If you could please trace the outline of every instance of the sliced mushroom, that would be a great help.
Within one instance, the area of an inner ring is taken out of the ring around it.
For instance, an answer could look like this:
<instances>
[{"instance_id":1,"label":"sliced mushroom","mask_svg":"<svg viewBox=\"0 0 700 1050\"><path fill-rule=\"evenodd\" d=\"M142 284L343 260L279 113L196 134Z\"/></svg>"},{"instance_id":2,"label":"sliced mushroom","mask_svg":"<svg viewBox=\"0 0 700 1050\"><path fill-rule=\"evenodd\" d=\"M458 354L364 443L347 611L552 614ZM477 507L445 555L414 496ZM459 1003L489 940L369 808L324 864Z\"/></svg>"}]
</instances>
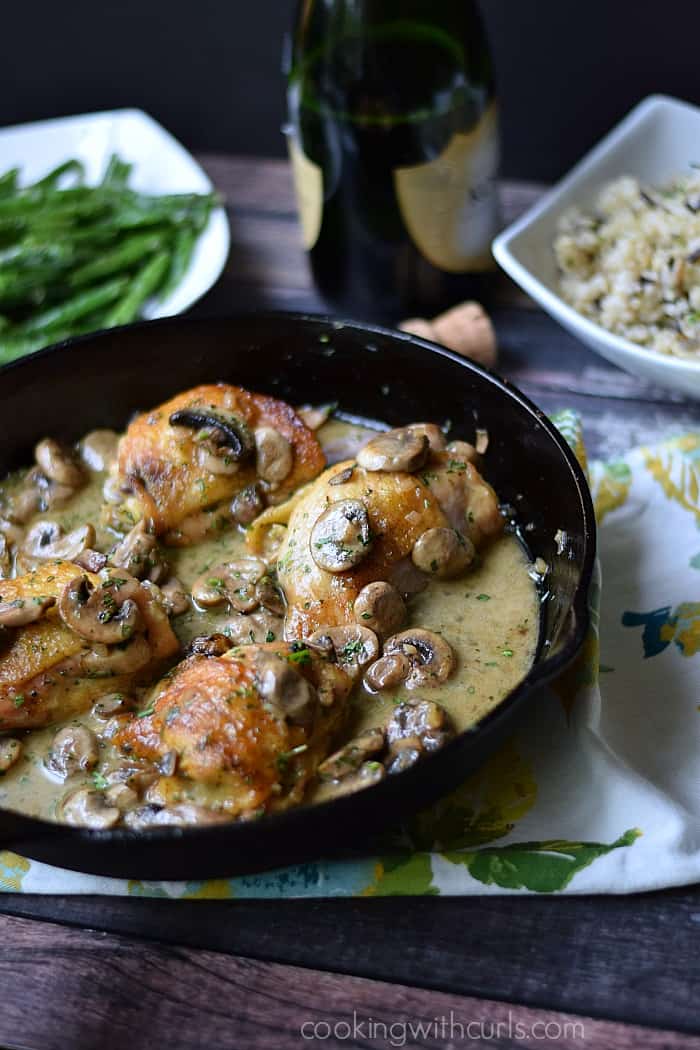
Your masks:
<instances>
[{"instance_id":1,"label":"sliced mushroom","mask_svg":"<svg viewBox=\"0 0 700 1050\"><path fill-rule=\"evenodd\" d=\"M50 438L46 438L38 443L35 449L35 459L43 474L51 481L75 490L85 482L85 476L72 451Z\"/></svg>"},{"instance_id":2,"label":"sliced mushroom","mask_svg":"<svg viewBox=\"0 0 700 1050\"><path fill-rule=\"evenodd\" d=\"M105 645L113 645L127 641L143 623L138 606L127 594L126 589L130 581L121 581L113 577L104 581L101 586L94 586L86 575L76 577L67 584L58 600L58 611L65 624L76 633L87 640Z\"/></svg>"},{"instance_id":3,"label":"sliced mushroom","mask_svg":"<svg viewBox=\"0 0 700 1050\"><path fill-rule=\"evenodd\" d=\"M93 573L98 573L104 568L108 560L106 555L90 548L87 548L76 556L73 560L76 565Z\"/></svg>"},{"instance_id":4,"label":"sliced mushroom","mask_svg":"<svg viewBox=\"0 0 700 1050\"><path fill-rule=\"evenodd\" d=\"M364 681L372 690L377 691L395 688L405 682L411 671L411 665L408 658L402 652L396 652L383 655L368 667L365 673Z\"/></svg>"},{"instance_id":5,"label":"sliced mushroom","mask_svg":"<svg viewBox=\"0 0 700 1050\"><path fill-rule=\"evenodd\" d=\"M431 423L417 423L408 425L407 429L417 434L423 434L427 438L430 452L442 452L446 447L446 439L443 431L437 424Z\"/></svg>"},{"instance_id":6,"label":"sliced mushroom","mask_svg":"<svg viewBox=\"0 0 700 1050\"><path fill-rule=\"evenodd\" d=\"M170 616L179 616L186 612L190 607L190 597L179 580L173 576L160 586L160 591L165 603L166 610Z\"/></svg>"},{"instance_id":7,"label":"sliced mushroom","mask_svg":"<svg viewBox=\"0 0 700 1050\"><path fill-rule=\"evenodd\" d=\"M232 518L240 524L246 526L252 523L264 510L264 503L257 484L246 486L233 500L230 509Z\"/></svg>"},{"instance_id":8,"label":"sliced mushroom","mask_svg":"<svg viewBox=\"0 0 700 1050\"><path fill-rule=\"evenodd\" d=\"M187 427L202 435L218 449L225 449L232 462L240 462L248 458L253 452L255 445L253 436L246 422L239 416L218 408L193 406L175 412L169 418L170 425L174 427Z\"/></svg>"},{"instance_id":9,"label":"sliced mushroom","mask_svg":"<svg viewBox=\"0 0 700 1050\"><path fill-rule=\"evenodd\" d=\"M94 717L101 721L108 721L112 716L130 711L133 706L133 701L128 697L121 693L107 693L99 698L94 704L91 712Z\"/></svg>"},{"instance_id":10,"label":"sliced mushroom","mask_svg":"<svg viewBox=\"0 0 700 1050\"><path fill-rule=\"evenodd\" d=\"M38 620L43 617L47 610L56 604L56 598L49 596L39 596L29 599L16 599L7 603L0 599L0 625L11 628L21 627Z\"/></svg>"},{"instance_id":11,"label":"sliced mushroom","mask_svg":"<svg viewBox=\"0 0 700 1050\"><path fill-rule=\"evenodd\" d=\"M134 673L148 664L151 658L151 648L145 634L136 634L126 646L118 645L93 644L92 650L79 656L80 666L82 672L92 677L108 677L114 675Z\"/></svg>"},{"instance_id":12,"label":"sliced mushroom","mask_svg":"<svg viewBox=\"0 0 700 1050\"><path fill-rule=\"evenodd\" d=\"M310 548L313 559L319 567L328 572L337 573L345 571L357 565L369 554L373 541L367 510L359 500L348 499L332 503L317 519L311 531L310 540Z\"/></svg>"},{"instance_id":13,"label":"sliced mushroom","mask_svg":"<svg viewBox=\"0 0 700 1050\"><path fill-rule=\"evenodd\" d=\"M11 552L8 537L4 532L0 531L0 578L8 578L11 574L12 563Z\"/></svg>"},{"instance_id":14,"label":"sliced mushroom","mask_svg":"<svg viewBox=\"0 0 700 1050\"><path fill-rule=\"evenodd\" d=\"M415 543L412 552L412 563L424 573L433 575L441 579L452 578L461 574L472 564L475 554L473 542L455 529L444 527L437 527L426 530Z\"/></svg>"},{"instance_id":15,"label":"sliced mushroom","mask_svg":"<svg viewBox=\"0 0 700 1050\"><path fill-rule=\"evenodd\" d=\"M148 579L156 583L163 579L169 572L169 568L159 553L156 537L148 530L144 521L140 521L110 552L109 560L112 565L123 568L137 579Z\"/></svg>"},{"instance_id":16,"label":"sliced mushroom","mask_svg":"<svg viewBox=\"0 0 700 1050\"><path fill-rule=\"evenodd\" d=\"M62 805L62 816L69 825L87 827L93 829L107 829L118 823L121 815L119 808L109 803L102 792L86 788L80 788L65 799Z\"/></svg>"},{"instance_id":17,"label":"sliced mushroom","mask_svg":"<svg viewBox=\"0 0 700 1050\"><path fill-rule=\"evenodd\" d=\"M306 427L314 431L319 429L330 417L337 408L337 402L333 402L318 406L306 405L296 407L296 412Z\"/></svg>"},{"instance_id":18,"label":"sliced mushroom","mask_svg":"<svg viewBox=\"0 0 700 1050\"><path fill-rule=\"evenodd\" d=\"M318 698L314 686L282 655L262 650L255 655L255 678L258 691L264 702L278 716L293 724L306 725L312 721L318 706Z\"/></svg>"},{"instance_id":19,"label":"sliced mushroom","mask_svg":"<svg viewBox=\"0 0 700 1050\"><path fill-rule=\"evenodd\" d=\"M284 619L261 607L258 611L248 614L235 613L228 618L223 629L233 644L240 645L267 643L281 640L284 636Z\"/></svg>"},{"instance_id":20,"label":"sliced mushroom","mask_svg":"<svg viewBox=\"0 0 700 1050\"><path fill-rule=\"evenodd\" d=\"M280 483L286 479L292 471L294 454L292 445L280 432L269 426L263 426L255 429L254 434L256 453L256 472L260 478L274 485Z\"/></svg>"},{"instance_id":21,"label":"sliced mushroom","mask_svg":"<svg viewBox=\"0 0 700 1050\"><path fill-rule=\"evenodd\" d=\"M115 431L107 429L97 429L89 432L80 442L79 449L84 463L94 472L105 472L109 470L116 458L119 436Z\"/></svg>"},{"instance_id":22,"label":"sliced mushroom","mask_svg":"<svg viewBox=\"0 0 700 1050\"><path fill-rule=\"evenodd\" d=\"M419 469L425 464L429 451L429 439L425 433L408 426L394 429L373 438L358 452L357 459L358 465L369 471L395 472L400 471L411 472Z\"/></svg>"},{"instance_id":23,"label":"sliced mushroom","mask_svg":"<svg viewBox=\"0 0 700 1050\"><path fill-rule=\"evenodd\" d=\"M30 528L19 552L20 560L31 569L30 559L74 561L77 556L87 549L94 547L96 537L94 527L89 523L81 526L64 535L62 527L58 523L50 521L40 521Z\"/></svg>"},{"instance_id":24,"label":"sliced mushroom","mask_svg":"<svg viewBox=\"0 0 700 1050\"><path fill-rule=\"evenodd\" d=\"M381 638L387 637L400 629L406 618L406 607L400 594L390 583L376 581L365 586L359 593L354 603L353 611L357 622L373 631Z\"/></svg>"},{"instance_id":25,"label":"sliced mushroom","mask_svg":"<svg viewBox=\"0 0 700 1050\"><path fill-rule=\"evenodd\" d=\"M5 737L0 739L0 773L4 773L14 765L18 760L22 752L22 742L14 737Z\"/></svg>"},{"instance_id":26,"label":"sliced mushroom","mask_svg":"<svg viewBox=\"0 0 700 1050\"><path fill-rule=\"evenodd\" d=\"M391 752L387 757L385 761L385 767L388 774L394 775L403 771L413 766L420 760L424 753L423 751L417 748L408 746L395 753Z\"/></svg>"},{"instance_id":27,"label":"sliced mushroom","mask_svg":"<svg viewBox=\"0 0 700 1050\"><path fill-rule=\"evenodd\" d=\"M122 813L131 809L138 803L139 797L136 791L125 783L121 782L112 785L104 791L104 798L109 807L115 807Z\"/></svg>"},{"instance_id":28,"label":"sliced mushroom","mask_svg":"<svg viewBox=\"0 0 700 1050\"><path fill-rule=\"evenodd\" d=\"M376 660L379 654L379 644L376 634L368 628L359 625L320 628L309 636L309 643L331 655L342 668L352 676L356 676L362 668Z\"/></svg>"},{"instance_id":29,"label":"sliced mushroom","mask_svg":"<svg viewBox=\"0 0 700 1050\"><path fill-rule=\"evenodd\" d=\"M65 779L78 773L94 769L99 759L99 747L96 735L89 729L80 725L70 725L59 730L54 737L46 763L49 770Z\"/></svg>"},{"instance_id":30,"label":"sliced mushroom","mask_svg":"<svg viewBox=\"0 0 700 1050\"><path fill-rule=\"evenodd\" d=\"M406 687L411 688L437 686L447 680L455 666L455 655L450 645L439 635L429 630L414 628L400 633L387 640L384 646L384 654L399 653L409 659L410 671L405 681Z\"/></svg>"},{"instance_id":31,"label":"sliced mushroom","mask_svg":"<svg viewBox=\"0 0 700 1050\"><path fill-rule=\"evenodd\" d=\"M352 739L340 749L326 759L319 765L318 774L323 779L340 780L351 773L355 773L366 760L378 755L384 750L386 743L384 730L380 728L372 728Z\"/></svg>"},{"instance_id":32,"label":"sliced mushroom","mask_svg":"<svg viewBox=\"0 0 700 1050\"><path fill-rule=\"evenodd\" d=\"M124 822L131 829L142 829L150 827L204 825L227 823L231 820L225 813L220 813L208 808L189 802L184 802L164 806L156 804L148 804L131 810L125 815Z\"/></svg>"},{"instance_id":33,"label":"sliced mushroom","mask_svg":"<svg viewBox=\"0 0 700 1050\"><path fill-rule=\"evenodd\" d=\"M395 754L406 749L413 749L423 753L437 750L452 738L454 731L448 715L444 707L434 701L418 699L414 701L404 701L397 705L386 728L386 735L390 752Z\"/></svg>"},{"instance_id":34,"label":"sliced mushroom","mask_svg":"<svg viewBox=\"0 0 700 1050\"><path fill-rule=\"evenodd\" d=\"M324 801L348 795L372 786L384 779L386 775L386 771L382 763L374 760L363 762L356 771L349 774L341 779L322 781L314 794L314 801Z\"/></svg>"},{"instance_id":35,"label":"sliced mushroom","mask_svg":"<svg viewBox=\"0 0 700 1050\"><path fill-rule=\"evenodd\" d=\"M476 447L468 442L461 440L456 440L451 442L447 446L447 451L452 458L460 463L473 463L478 464L480 457Z\"/></svg>"},{"instance_id":36,"label":"sliced mushroom","mask_svg":"<svg viewBox=\"0 0 700 1050\"><path fill-rule=\"evenodd\" d=\"M208 431L202 431L195 435L196 449L195 455L198 465L203 469L214 475L225 476L232 476L240 470L240 463L226 446L219 446L211 442ZM199 433L207 436L200 437Z\"/></svg>"},{"instance_id":37,"label":"sliced mushroom","mask_svg":"<svg viewBox=\"0 0 700 1050\"><path fill-rule=\"evenodd\" d=\"M273 578L267 573L256 585L255 592L261 606L279 617L284 617L286 610L286 605L282 591Z\"/></svg>"},{"instance_id":38,"label":"sliced mushroom","mask_svg":"<svg viewBox=\"0 0 700 1050\"><path fill-rule=\"evenodd\" d=\"M212 567L197 578L192 587L192 597L199 606L207 608L226 603L234 610L245 613L254 611L261 604L255 587L267 573L267 564L260 559L253 557L244 557L230 562L226 562Z\"/></svg>"},{"instance_id":39,"label":"sliced mushroom","mask_svg":"<svg viewBox=\"0 0 700 1050\"><path fill-rule=\"evenodd\" d=\"M327 483L331 486L336 486L348 483L354 474L355 466L351 465L346 467L333 476Z\"/></svg>"},{"instance_id":40,"label":"sliced mushroom","mask_svg":"<svg viewBox=\"0 0 700 1050\"><path fill-rule=\"evenodd\" d=\"M197 655L209 657L217 657L221 656L229 650L234 643L226 636L220 633L216 633L208 636L197 636L190 641L185 651L185 657Z\"/></svg>"}]
</instances>

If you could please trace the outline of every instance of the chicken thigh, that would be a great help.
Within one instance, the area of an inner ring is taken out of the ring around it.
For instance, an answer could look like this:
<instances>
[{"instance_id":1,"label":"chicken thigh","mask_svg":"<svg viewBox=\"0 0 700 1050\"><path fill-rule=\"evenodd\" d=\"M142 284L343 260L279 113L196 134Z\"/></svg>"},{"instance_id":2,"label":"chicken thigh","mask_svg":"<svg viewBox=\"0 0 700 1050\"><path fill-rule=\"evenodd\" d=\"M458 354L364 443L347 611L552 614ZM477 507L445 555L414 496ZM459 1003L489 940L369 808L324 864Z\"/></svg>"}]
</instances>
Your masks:
<instances>
[{"instance_id":1,"label":"chicken thigh","mask_svg":"<svg viewBox=\"0 0 700 1050\"><path fill-rule=\"evenodd\" d=\"M245 525L267 504L280 502L323 469L324 457L316 437L287 403L223 383L196 387L135 418L120 441L117 461L107 489L106 523L126 532L136 521L143 520L148 530L174 545L189 545L234 519Z\"/></svg>"},{"instance_id":2,"label":"chicken thigh","mask_svg":"<svg viewBox=\"0 0 700 1050\"><path fill-rule=\"evenodd\" d=\"M9 730L32 728L85 711L96 697L108 690L124 690L153 674L162 662L177 653L178 643L156 590L119 570L107 570L98 576L66 561L54 560L40 564L31 573L0 582L0 729Z\"/></svg>"},{"instance_id":3,"label":"chicken thigh","mask_svg":"<svg viewBox=\"0 0 700 1050\"><path fill-rule=\"evenodd\" d=\"M270 526L287 525L278 554L278 578L288 600L284 635L289 639L308 638L321 627L362 623L384 636L401 626L396 601L422 588L431 577L456 576L467 568L477 549L502 532L503 522L496 494L474 465L475 450L465 442L445 443L437 427L418 424L378 436L361 449L356 460L335 464L284 506L268 509L249 529L247 540L252 551L261 550ZM389 622L382 625L376 611L381 600ZM398 594L376 588L380 581L391 586Z\"/></svg>"},{"instance_id":4,"label":"chicken thigh","mask_svg":"<svg viewBox=\"0 0 700 1050\"><path fill-rule=\"evenodd\" d=\"M307 785L330 750L339 729L343 728L352 678L321 654L302 645L275 643L232 648L226 652L196 653L185 660L154 689L143 714L130 721L114 739L125 755L158 762L163 773L149 789L146 798L149 804L171 808L186 803L215 810L234 818L249 818L286 808L300 802Z\"/></svg>"}]
</instances>

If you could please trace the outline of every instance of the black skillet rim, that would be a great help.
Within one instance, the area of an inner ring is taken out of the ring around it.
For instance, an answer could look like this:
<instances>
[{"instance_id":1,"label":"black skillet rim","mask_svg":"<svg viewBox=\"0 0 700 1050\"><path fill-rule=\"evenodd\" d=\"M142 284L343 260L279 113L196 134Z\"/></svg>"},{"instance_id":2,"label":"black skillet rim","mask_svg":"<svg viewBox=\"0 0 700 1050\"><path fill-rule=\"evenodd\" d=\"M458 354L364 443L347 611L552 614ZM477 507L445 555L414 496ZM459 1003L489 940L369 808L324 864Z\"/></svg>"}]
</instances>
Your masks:
<instances>
[{"instance_id":1,"label":"black skillet rim","mask_svg":"<svg viewBox=\"0 0 700 1050\"><path fill-rule=\"evenodd\" d=\"M427 339L379 325L303 311L263 310L258 309L211 317L167 317L98 331L54 344L0 367L0 387L4 375L50 356L69 352L75 346L113 336L115 332L164 328L175 325L193 329L210 324L225 324L260 319L319 324L356 331L360 337L378 335L419 346L431 353L476 373L501 391L505 397L516 401L547 434L557 448L574 479L580 501L585 545L579 580L567 617L573 616L574 626L557 654L540 660L505 698L476 725L460 734L441 750L423 759L421 766L426 772L440 763L442 756L457 749L466 737L485 737L503 721L508 719L529 695L552 680L577 657L590 626L588 601L596 557L597 533L592 497L583 469L569 444L547 415L515 386L495 373ZM59 837L67 842L136 845L147 840L150 845L197 840L229 840L236 835L237 823L202 826L177 826L136 830L123 828L96 830L55 823L0 807L0 819L7 814L15 823L15 832L10 835L10 844L31 846L32 841ZM269 837L281 826L290 833L309 811L307 807L297 807L287 811L262 817L255 821L255 827ZM320 817L334 810L341 821L346 809L352 808L354 796L350 795L315 804L312 811ZM361 794L379 796L387 782L380 782Z\"/></svg>"}]
</instances>

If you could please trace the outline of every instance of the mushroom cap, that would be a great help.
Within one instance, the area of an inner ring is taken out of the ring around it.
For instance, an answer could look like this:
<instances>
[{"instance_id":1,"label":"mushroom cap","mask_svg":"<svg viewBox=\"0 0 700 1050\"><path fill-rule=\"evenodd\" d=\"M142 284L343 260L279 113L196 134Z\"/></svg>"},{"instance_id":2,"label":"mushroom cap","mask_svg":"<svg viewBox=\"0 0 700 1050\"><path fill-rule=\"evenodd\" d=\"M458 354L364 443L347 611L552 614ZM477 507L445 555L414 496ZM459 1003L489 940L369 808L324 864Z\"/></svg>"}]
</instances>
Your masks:
<instances>
[{"instance_id":1,"label":"mushroom cap","mask_svg":"<svg viewBox=\"0 0 700 1050\"><path fill-rule=\"evenodd\" d=\"M88 771L95 767L99 759L99 747L96 734L86 727L81 725L69 725L60 729L54 736L46 765L49 770L65 779L78 773Z\"/></svg>"},{"instance_id":2,"label":"mushroom cap","mask_svg":"<svg viewBox=\"0 0 700 1050\"><path fill-rule=\"evenodd\" d=\"M120 811L116 806L110 805L103 793L89 788L81 788L70 794L64 801L61 808L62 816L68 824L96 829L107 829L118 823L121 815Z\"/></svg>"},{"instance_id":3,"label":"mushroom cap","mask_svg":"<svg viewBox=\"0 0 700 1050\"><path fill-rule=\"evenodd\" d=\"M173 411L169 417L169 425L175 427L185 427L206 434L206 439L218 448L225 448L233 461L239 462L249 457L253 452L255 443L249 426L241 416L219 407L194 405Z\"/></svg>"},{"instance_id":4,"label":"mushroom cap","mask_svg":"<svg viewBox=\"0 0 700 1050\"><path fill-rule=\"evenodd\" d=\"M384 654L401 653L409 660L410 671L405 683L407 688L432 687L442 684L451 674L456 664L455 654L448 642L435 632L420 628L413 628L400 633L385 641Z\"/></svg>"},{"instance_id":5,"label":"mushroom cap","mask_svg":"<svg viewBox=\"0 0 700 1050\"><path fill-rule=\"evenodd\" d=\"M58 612L65 625L86 640L104 645L115 645L126 641L144 625L138 605L131 597L139 583L131 577L124 578L107 576L99 586L94 584L87 575L80 575L73 578L64 588L58 600Z\"/></svg>"},{"instance_id":6,"label":"mushroom cap","mask_svg":"<svg viewBox=\"0 0 700 1050\"><path fill-rule=\"evenodd\" d=\"M429 451L429 440L425 432L410 426L393 429L374 437L358 452L357 463L366 470L388 472L401 471L410 473L421 468L427 460Z\"/></svg>"},{"instance_id":7,"label":"mushroom cap","mask_svg":"<svg viewBox=\"0 0 700 1050\"><path fill-rule=\"evenodd\" d=\"M53 439L45 438L36 445L35 452L35 459L42 472L50 481L75 489L79 488L85 481L85 475L72 451L66 448Z\"/></svg>"},{"instance_id":8,"label":"mushroom cap","mask_svg":"<svg viewBox=\"0 0 700 1050\"><path fill-rule=\"evenodd\" d=\"M267 575L268 569L266 564L262 559L250 556L237 559L211 567L197 578L192 586L192 597L197 604L206 608L225 603L234 610L245 613L252 612L260 606L260 597L257 591L257 585Z\"/></svg>"},{"instance_id":9,"label":"mushroom cap","mask_svg":"<svg viewBox=\"0 0 700 1050\"><path fill-rule=\"evenodd\" d=\"M355 499L347 499L331 503L316 520L311 531L309 543L312 556L317 565L327 572L336 573L347 571L357 565L367 557L372 546L373 539L367 511L363 503Z\"/></svg>"},{"instance_id":10,"label":"mushroom cap","mask_svg":"<svg viewBox=\"0 0 700 1050\"><path fill-rule=\"evenodd\" d=\"M362 668L375 660L379 654L379 642L375 633L367 627L356 625L323 627L311 634L308 640L311 645L333 656L341 668L353 677L357 676Z\"/></svg>"},{"instance_id":11,"label":"mushroom cap","mask_svg":"<svg viewBox=\"0 0 700 1050\"><path fill-rule=\"evenodd\" d=\"M254 435L256 454L256 472L263 481L273 484L277 484L285 480L292 471L294 459L294 451L290 442L275 428L268 426L264 426L255 428Z\"/></svg>"},{"instance_id":12,"label":"mushroom cap","mask_svg":"<svg viewBox=\"0 0 700 1050\"><path fill-rule=\"evenodd\" d=\"M355 600L353 611L358 623L373 630L381 639L397 632L406 620L406 607L400 593L392 584L381 581L375 581L364 586Z\"/></svg>"},{"instance_id":13,"label":"mushroom cap","mask_svg":"<svg viewBox=\"0 0 700 1050\"><path fill-rule=\"evenodd\" d=\"M444 527L437 527L426 530L419 538L414 546L412 553L413 564L422 571L442 579L457 577L470 566L475 556L475 548L471 540L463 535L455 529Z\"/></svg>"}]
</instances>

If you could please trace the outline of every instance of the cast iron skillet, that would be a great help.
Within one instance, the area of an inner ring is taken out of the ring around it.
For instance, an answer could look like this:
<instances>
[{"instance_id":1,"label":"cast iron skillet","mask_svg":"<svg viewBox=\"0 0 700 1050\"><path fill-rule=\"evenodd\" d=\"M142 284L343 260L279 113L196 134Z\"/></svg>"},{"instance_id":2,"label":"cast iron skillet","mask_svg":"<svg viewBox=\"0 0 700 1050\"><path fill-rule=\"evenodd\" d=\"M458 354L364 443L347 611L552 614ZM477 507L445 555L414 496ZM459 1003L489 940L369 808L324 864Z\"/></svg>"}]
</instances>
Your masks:
<instances>
[{"instance_id":1,"label":"cast iron skillet","mask_svg":"<svg viewBox=\"0 0 700 1050\"><path fill-rule=\"evenodd\" d=\"M82 871L122 877L182 879L238 874L300 861L359 845L371 834L454 788L491 753L523 709L535 703L537 690L570 663L579 650L588 628L587 598L595 552L595 524L590 495L582 471L564 440L541 412L510 385L478 367L422 339L377 327L295 314L263 313L211 320L168 319L100 333L43 351L0 370L3 440L0 455L0 473L31 462L34 443L45 434L73 441L94 427L123 428L133 411L146 409L197 383L224 380L278 396L293 403L339 401L344 412L397 425L417 420L452 421L451 436L473 439L475 426L486 427L490 436L485 472L503 500L515 506L531 551L551 565L543 607L543 644L530 674L481 724L409 770L354 795L248 823L186 829L91 831L53 824L0 809L0 844L35 859ZM566 532L566 549L559 554L554 536Z\"/></svg>"}]
</instances>

